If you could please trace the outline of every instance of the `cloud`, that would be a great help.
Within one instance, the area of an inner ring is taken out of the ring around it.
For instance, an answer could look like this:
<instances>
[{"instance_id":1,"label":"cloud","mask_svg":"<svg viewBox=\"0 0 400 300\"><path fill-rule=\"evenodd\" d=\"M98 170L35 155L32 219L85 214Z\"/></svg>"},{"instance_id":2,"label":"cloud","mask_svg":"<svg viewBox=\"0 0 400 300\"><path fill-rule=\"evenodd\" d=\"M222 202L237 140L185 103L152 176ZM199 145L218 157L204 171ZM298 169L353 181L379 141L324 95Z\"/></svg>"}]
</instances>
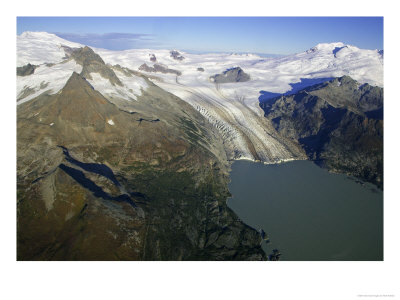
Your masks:
<instances>
[{"instance_id":1,"label":"cloud","mask_svg":"<svg viewBox=\"0 0 400 300\"><path fill-rule=\"evenodd\" d=\"M111 50L123 50L137 48L147 48L161 46L156 42L155 35L150 34L134 33L105 33L101 34L89 33L80 34L74 33L69 33L53 32L58 36L64 39L75 42L90 46L99 48L103 48Z\"/></svg>"}]
</instances>

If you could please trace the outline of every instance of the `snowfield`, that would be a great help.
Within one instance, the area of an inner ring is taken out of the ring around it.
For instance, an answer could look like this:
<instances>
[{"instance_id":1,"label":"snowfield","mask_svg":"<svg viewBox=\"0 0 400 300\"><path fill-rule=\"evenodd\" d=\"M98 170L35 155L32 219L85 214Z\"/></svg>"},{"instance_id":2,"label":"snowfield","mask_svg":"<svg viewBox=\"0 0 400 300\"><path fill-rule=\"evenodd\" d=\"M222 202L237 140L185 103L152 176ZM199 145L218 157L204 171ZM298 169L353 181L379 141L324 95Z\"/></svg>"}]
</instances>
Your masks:
<instances>
[{"instance_id":1,"label":"snowfield","mask_svg":"<svg viewBox=\"0 0 400 300\"><path fill-rule=\"evenodd\" d=\"M35 98L36 97L45 92L51 94L55 94L63 88L73 72L81 73L83 67L75 63L77 62L71 60L66 62L50 65L43 64L35 69L34 74L27 76L17 76L17 104L21 104ZM25 92L31 90L31 91L27 96L23 96Z\"/></svg>"},{"instance_id":2,"label":"snowfield","mask_svg":"<svg viewBox=\"0 0 400 300\"><path fill-rule=\"evenodd\" d=\"M122 98L128 100L136 100L137 96L141 95L141 91L147 87L147 83L143 78L132 75L130 78L121 72L117 71L114 71L117 76L123 84L123 87L116 85L112 85L110 81L104 78L98 73L90 73L92 79L87 79L90 84L106 98L110 97L111 98L117 97Z\"/></svg>"},{"instance_id":3,"label":"snowfield","mask_svg":"<svg viewBox=\"0 0 400 300\"><path fill-rule=\"evenodd\" d=\"M64 45L73 48L79 48L85 46L78 43L70 42L59 37L54 34L43 32L25 32L18 36L17 37L17 66L19 67L30 63L34 65L38 65L46 63L58 63L62 61L65 56L65 53L62 47Z\"/></svg>"},{"instance_id":4,"label":"snowfield","mask_svg":"<svg viewBox=\"0 0 400 300\"><path fill-rule=\"evenodd\" d=\"M170 73L150 72L140 71L144 74L155 76L152 80L155 84L179 97L190 104L218 129L224 141L229 158L259 160L269 163L294 159L292 152L276 138L276 133L272 126L263 116L263 112L259 105L259 99L262 90L273 93L284 93L291 90L293 84L304 82L313 83L312 79L336 77L348 75L362 84L366 83L383 87L383 57L378 50L367 50L340 43L324 43L316 46L304 52L282 57L267 58L252 54L230 54L226 53L194 54L178 51L185 58L181 60L174 59L169 50L136 49L121 51L115 51L92 48L96 53L100 55L106 64L122 66L137 72L142 63L151 67L156 63L181 72L180 77ZM52 34L44 33L26 32L17 37L17 66L22 66L28 63L40 65L31 76L17 77L17 98L21 98L17 103L26 102L45 91L55 93L61 89L73 71L78 72L80 67L72 61L61 63L65 56L63 45L75 48L84 46L64 40ZM113 85L99 74L91 73L93 80L88 80L92 86L106 97L120 97L127 100L135 100L147 86L145 80L137 76L129 77L118 71L114 71L124 87ZM250 76L250 81L218 84L211 82L209 77L234 67L239 67ZM34 92L22 98L23 92L32 89ZM49 67L44 64L50 62L57 64Z\"/></svg>"},{"instance_id":5,"label":"snowfield","mask_svg":"<svg viewBox=\"0 0 400 300\"><path fill-rule=\"evenodd\" d=\"M171 57L169 50L163 50L137 49L121 51L113 51L101 49L93 49L103 58L106 63L117 64L136 70L144 63L151 65L150 54L154 54L158 62L183 73L179 78L179 83L192 88L205 88L216 89L215 83L210 82L209 77L222 72L229 68L240 66L252 79L248 82L227 83L218 85L219 93L228 98L243 100L249 107L258 106L258 99L262 90L277 93L283 93L291 90L290 84L298 83L302 79L338 77L348 75L361 83L366 83L383 87L383 58L377 50L366 50L341 43L331 43L329 44L320 44L302 53L276 58L265 58L252 54L193 54L180 52L185 59L181 61L176 60ZM176 80L174 74L166 74L156 73L163 81L174 84ZM197 71L199 67L203 68L205 72Z\"/></svg>"},{"instance_id":6,"label":"snowfield","mask_svg":"<svg viewBox=\"0 0 400 300\"><path fill-rule=\"evenodd\" d=\"M25 32L17 37L17 67L23 66L29 63L37 66L33 74L28 76L17 76L17 105L21 104L35 98L43 93L54 94L63 88L73 72L81 73L83 67L77 64L74 60L66 60L66 55L63 46L74 48L84 47L84 45L67 41L52 34L41 32ZM120 72L115 71L118 77L124 85L123 87L112 85L108 79L104 79L97 73L91 73L93 80L88 80L94 88L105 96L114 97L121 97L128 100L136 100L137 95L141 95L141 91L147 87L147 85L144 79L136 76L129 77Z\"/></svg>"}]
</instances>

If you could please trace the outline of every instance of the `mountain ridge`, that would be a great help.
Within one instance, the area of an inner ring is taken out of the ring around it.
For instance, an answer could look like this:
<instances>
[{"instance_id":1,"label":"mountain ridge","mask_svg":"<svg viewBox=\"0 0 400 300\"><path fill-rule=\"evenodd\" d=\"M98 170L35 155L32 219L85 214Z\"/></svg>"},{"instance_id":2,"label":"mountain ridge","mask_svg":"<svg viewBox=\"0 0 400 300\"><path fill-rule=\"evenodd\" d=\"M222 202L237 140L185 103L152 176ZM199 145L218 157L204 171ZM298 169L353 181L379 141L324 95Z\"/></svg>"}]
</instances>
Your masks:
<instances>
[{"instance_id":1,"label":"mountain ridge","mask_svg":"<svg viewBox=\"0 0 400 300\"><path fill-rule=\"evenodd\" d=\"M310 159L315 161L320 165L336 172L345 173L373 183L383 189L383 89L371 86L367 84L361 85L346 75L329 81L306 88L294 94L281 96L270 99L260 104L264 111L266 116L274 125L278 132L290 139L298 141L305 151ZM382 115L375 112L380 111Z\"/></svg>"},{"instance_id":2,"label":"mountain ridge","mask_svg":"<svg viewBox=\"0 0 400 300\"><path fill-rule=\"evenodd\" d=\"M182 100L150 83L147 91L134 101L112 103L100 93L81 75L74 71L65 86L56 95L45 94L17 106L17 260L222 260L261 260L266 258L259 244L260 238L257 232L240 222L226 205L226 199L229 193L226 186L228 176L227 163L223 147L216 133L194 109Z\"/></svg>"}]
</instances>

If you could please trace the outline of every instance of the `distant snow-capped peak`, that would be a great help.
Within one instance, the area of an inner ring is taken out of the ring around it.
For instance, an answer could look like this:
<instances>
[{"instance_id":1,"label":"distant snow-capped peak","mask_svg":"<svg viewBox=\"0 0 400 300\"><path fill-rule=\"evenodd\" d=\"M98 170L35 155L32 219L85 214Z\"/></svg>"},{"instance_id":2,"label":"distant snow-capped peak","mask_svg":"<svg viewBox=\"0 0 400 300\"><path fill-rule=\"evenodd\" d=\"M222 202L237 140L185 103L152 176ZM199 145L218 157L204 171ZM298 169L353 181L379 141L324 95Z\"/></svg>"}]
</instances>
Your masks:
<instances>
[{"instance_id":1,"label":"distant snow-capped peak","mask_svg":"<svg viewBox=\"0 0 400 300\"><path fill-rule=\"evenodd\" d=\"M57 63L63 60L65 53L62 46L66 46L74 48L79 48L84 46L84 45L63 39L54 34L45 32L33 32L27 31L18 36L17 37L17 66L22 66L28 63L39 65L46 63Z\"/></svg>"},{"instance_id":2,"label":"distant snow-capped peak","mask_svg":"<svg viewBox=\"0 0 400 300\"><path fill-rule=\"evenodd\" d=\"M376 50L361 49L355 46L346 44L342 42L333 43L321 43L304 52L285 56L269 58L262 58L255 54L211 53L203 54L193 54L173 49L186 58L182 60L177 60L171 57L171 50L153 49L136 49L117 51L93 48L94 52L100 55L106 64L117 65L135 70L145 63L150 64L149 54L155 55L158 63L183 74L177 79L175 74L169 74L156 73L157 76L170 85L175 85L177 81L194 88L207 86L212 89L213 83L209 81L210 76L221 73L230 68L238 66L251 76L250 82L221 85L218 92L229 98L245 95L246 101L257 105L260 91L267 91L275 93L283 93L291 89L291 84L298 83L303 79L340 77L346 74L361 83L383 86L383 53ZM65 40L53 34L42 32L26 32L17 37L17 47L18 67L29 63L37 65L48 63L60 63L65 57L63 45L74 48L79 48L83 45ZM197 71L201 67L202 71Z\"/></svg>"},{"instance_id":3,"label":"distant snow-capped peak","mask_svg":"<svg viewBox=\"0 0 400 300\"><path fill-rule=\"evenodd\" d=\"M345 48L350 49L354 51L356 51L360 50L358 47L351 45L346 44L342 42L335 42L331 43L320 43L306 51L308 54L317 52L322 53L333 53L334 51L338 51Z\"/></svg>"},{"instance_id":4,"label":"distant snow-capped peak","mask_svg":"<svg viewBox=\"0 0 400 300\"><path fill-rule=\"evenodd\" d=\"M83 45L81 44L69 41L62 38L53 33L34 31L26 31L17 36L17 41L30 40L30 41L34 40L38 40L43 43L48 42L52 43L53 44L62 44L73 47L83 47Z\"/></svg>"}]
</instances>

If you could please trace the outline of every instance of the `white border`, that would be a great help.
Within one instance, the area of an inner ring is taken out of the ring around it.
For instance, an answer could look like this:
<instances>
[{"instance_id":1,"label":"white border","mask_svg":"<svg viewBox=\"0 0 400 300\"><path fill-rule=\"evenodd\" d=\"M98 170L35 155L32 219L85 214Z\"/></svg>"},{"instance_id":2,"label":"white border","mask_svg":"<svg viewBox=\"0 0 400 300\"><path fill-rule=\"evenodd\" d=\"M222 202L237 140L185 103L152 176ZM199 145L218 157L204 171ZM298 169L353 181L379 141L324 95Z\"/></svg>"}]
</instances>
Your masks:
<instances>
[{"instance_id":1,"label":"white border","mask_svg":"<svg viewBox=\"0 0 400 300\"><path fill-rule=\"evenodd\" d=\"M397 236L399 226L398 219L400 198L397 191L398 149L399 79L398 73L400 49L397 36L399 25L398 10L393 1L350 1L346 0L324 1L260 1L248 0L239 2L207 0L193 2L185 1L125 1L115 0L105 3L70 0L65 2L58 2L50 1L18 1L4 3L1 21L2 38L1 49L2 69L1 73L2 93L2 115L1 119L2 137L1 157L3 166L1 179L2 189L7 191L1 199L1 268L0 279L2 299L168 299L338 299L364 299L356 295L396 295L392 299L399 298L398 269L399 244ZM221 262L179 263L160 262L76 263L19 262L15 262L15 144L15 62L16 16L40 16L44 15L84 16L93 15L118 16L122 15L143 16L169 15L174 16L300 16L384 16L385 36L384 52L385 58L385 216L385 262Z\"/></svg>"}]
</instances>

